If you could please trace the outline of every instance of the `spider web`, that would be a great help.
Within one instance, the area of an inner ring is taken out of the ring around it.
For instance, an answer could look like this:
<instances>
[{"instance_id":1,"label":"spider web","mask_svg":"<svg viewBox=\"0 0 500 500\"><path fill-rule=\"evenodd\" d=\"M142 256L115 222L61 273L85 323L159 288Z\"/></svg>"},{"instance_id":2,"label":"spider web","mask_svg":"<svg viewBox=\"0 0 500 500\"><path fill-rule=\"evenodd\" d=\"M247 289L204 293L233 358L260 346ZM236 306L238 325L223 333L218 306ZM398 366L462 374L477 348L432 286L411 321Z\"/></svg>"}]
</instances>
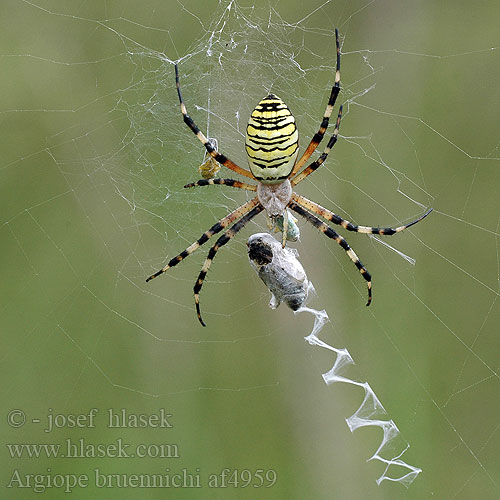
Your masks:
<instances>
[{"instance_id":1,"label":"spider web","mask_svg":"<svg viewBox=\"0 0 500 500\"><path fill-rule=\"evenodd\" d=\"M176 462L140 459L110 465L108 472L201 470L206 475L223 469L274 469L279 481L261 497L332 498L498 498L500 487L499 447L498 300L500 282L498 168L500 164L498 7L485 5L388 2L193 2L79 2L9 0L3 3L1 61L3 65L2 255L3 407L24 409L31 418L43 418L51 408L60 413L85 413L91 408L125 408L132 413L151 413L167 407L176 422L168 439L153 429L146 435L123 430L126 441L177 442L183 455ZM343 116L339 140L325 165L298 187L298 192L358 224L393 226L410 221L432 205L434 212L422 223L390 239L343 233L374 278L374 300L367 310L365 282L339 247L300 220L299 257L318 293L310 307L326 310L331 320L319 334L322 343L348 350L357 365L341 375L369 386L401 434L387 457L424 470L408 489L375 478L403 477L408 469L368 461L385 437L378 428L350 433L343 421L356 413L366 393L347 383L327 387L320 378L336 362L330 350L310 348L302 339L310 329L310 316L267 308L268 293L248 265L245 242L249 234L267 230L262 215L218 253L201 293L201 305L208 328L198 327L191 291L210 243L165 275L145 285L144 279L196 239L217 220L246 200L246 193L215 186L184 191L183 185L199 177L197 168L204 160L203 147L182 122L174 86L173 63L178 62L187 110L223 153L245 168L244 135L247 118L258 100L271 90L284 99L296 117L302 148L317 129L335 77L334 27L341 32ZM77 465L40 459L24 462L3 454L4 485L16 468L25 473L69 468L74 473L89 472L101 462L83 460ZM32 426L21 442L62 442L70 431L64 428L47 434ZM204 489L204 498L256 498L252 488ZM102 424L96 430L82 429L74 436L109 442L109 430ZM29 498L29 490L13 489L8 497ZM8 429L8 442L20 441L19 429ZM179 498L191 495L190 489L178 490Z\"/></svg>"}]
</instances>

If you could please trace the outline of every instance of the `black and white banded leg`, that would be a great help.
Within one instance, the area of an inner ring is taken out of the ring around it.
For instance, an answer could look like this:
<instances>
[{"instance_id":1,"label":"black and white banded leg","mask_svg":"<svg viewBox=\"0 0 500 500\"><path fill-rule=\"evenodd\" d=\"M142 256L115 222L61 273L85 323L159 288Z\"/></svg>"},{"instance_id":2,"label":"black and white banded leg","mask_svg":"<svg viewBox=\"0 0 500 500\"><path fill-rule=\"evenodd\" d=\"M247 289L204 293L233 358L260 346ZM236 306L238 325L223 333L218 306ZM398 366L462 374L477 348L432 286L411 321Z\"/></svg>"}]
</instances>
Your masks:
<instances>
[{"instance_id":1,"label":"black and white banded leg","mask_svg":"<svg viewBox=\"0 0 500 500\"><path fill-rule=\"evenodd\" d=\"M323 152L317 160L312 163L306 168L292 179L291 180L292 187L299 183L321 166L327 158L331 150L334 146L337 141L341 119L342 117L343 106L340 106L339 111L336 122L335 128L332 136Z\"/></svg>"},{"instance_id":2,"label":"black and white banded leg","mask_svg":"<svg viewBox=\"0 0 500 500\"><path fill-rule=\"evenodd\" d=\"M344 219L318 204L300 195L293 193L292 198L297 204L329 221L341 226L346 230L366 234L392 235L402 231L414 225L429 215L432 211L432 209L427 210L424 214L415 220L407 224L394 228L387 227L385 228L366 226L356 225Z\"/></svg>"},{"instance_id":3,"label":"black and white banded leg","mask_svg":"<svg viewBox=\"0 0 500 500\"><path fill-rule=\"evenodd\" d=\"M241 182L233 179L215 178L211 178L209 179L202 179L185 185L184 188L189 188L198 186L217 185L225 185L236 188L243 189L250 191L257 191L257 186Z\"/></svg>"},{"instance_id":4,"label":"black and white banded leg","mask_svg":"<svg viewBox=\"0 0 500 500\"><path fill-rule=\"evenodd\" d=\"M211 228L201 235L201 237L182 252L172 259L161 269L146 279L146 283L167 271L168 269L177 265L184 259L191 254L207 241L215 234L217 234L236 220L244 216L260 203L257 198L253 198L253 199L242 205L222 219L212 226Z\"/></svg>"},{"instance_id":5,"label":"black and white banded leg","mask_svg":"<svg viewBox=\"0 0 500 500\"><path fill-rule=\"evenodd\" d=\"M295 165L291 175L295 175L300 169L305 164L322 140L329 123L329 119L331 115L340 90L340 49L338 29L335 29L336 47L337 56L336 61L336 72L334 85L333 85L329 99L319 130L313 137L302 156Z\"/></svg>"},{"instance_id":6,"label":"black and white banded leg","mask_svg":"<svg viewBox=\"0 0 500 500\"><path fill-rule=\"evenodd\" d=\"M253 178L252 174L247 170L240 167L230 160L224 155L218 152L213 145L201 131L199 128L188 114L186 107L181 94L180 86L180 82L177 63L175 66L175 77L177 92L184 121L186 124L202 143L205 147L207 151L217 162L242 175L249 178Z\"/></svg>"},{"instance_id":7,"label":"black and white banded leg","mask_svg":"<svg viewBox=\"0 0 500 500\"><path fill-rule=\"evenodd\" d=\"M369 306L372 300L372 288L371 275L363 265L352 248L349 245L346 240L332 229L325 223L293 201L291 201L288 206L291 209L300 215L328 237L334 240L344 249L348 256L360 272L363 277L367 282L368 296L367 306Z\"/></svg>"},{"instance_id":8,"label":"black and white banded leg","mask_svg":"<svg viewBox=\"0 0 500 500\"><path fill-rule=\"evenodd\" d=\"M203 265L202 269L194 286L194 294L197 316L202 326L206 326L201 316L199 301L199 295L205 278L218 250L224 245L228 243L247 223L264 209L262 205L259 204L232 226L227 232L222 235L210 249L207 257Z\"/></svg>"}]
</instances>

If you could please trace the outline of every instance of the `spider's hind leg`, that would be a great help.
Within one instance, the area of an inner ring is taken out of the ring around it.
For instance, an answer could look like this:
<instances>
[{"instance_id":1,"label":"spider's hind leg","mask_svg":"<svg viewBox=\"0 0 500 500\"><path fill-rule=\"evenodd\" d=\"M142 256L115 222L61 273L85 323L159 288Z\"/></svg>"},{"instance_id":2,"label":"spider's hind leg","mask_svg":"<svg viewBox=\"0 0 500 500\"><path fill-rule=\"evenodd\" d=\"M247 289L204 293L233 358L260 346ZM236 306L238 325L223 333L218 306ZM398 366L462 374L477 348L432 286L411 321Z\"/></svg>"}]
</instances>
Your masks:
<instances>
[{"instance_id":1,"label":"spider's hind leg","mask_svg":"<svg viewBox=\"0 0 500 500\"><path fill-rule=\"evenodd\" d=\"M183 120L204 146L208 153L214 160L228 168L248 178L253 178L253 175L248 170L241 168L224 155L218 152L211 141L206 137L188 114L180 89L180 80L179 76L178 65L175 63L175 78L177 91L182 115L183 115Z\"/></svg>"},{"instance_id":2,"label":"spider's hind leg","mask_svg":"<svg viewBox=\"0 0 500 500\"><path fill-rule=\"evenodd\" d=\"M305 151L294 167L291 176L292 177L298 172L311 156L321 142L328 127L330 118L338 96L340 91L340 46L338 29L335 29L336 47L336 66L335 81L331 91L330 97L318 131L316 133L311 140Z\"/></svg>"},{"instance_id":3,"label":"spider's hind leg","mask_svg":"<svg viewBox=\"0 0 500 500\"><path fill-rule=\"evenodd\" d=\"M198 186L217 185L225 185L227 186L250 191L257 191L257 186L241 182L233 179L217 178L211 178L209 179L202 179L185 185L184 188L190 188Z\"/></svg>"}]
</instances>

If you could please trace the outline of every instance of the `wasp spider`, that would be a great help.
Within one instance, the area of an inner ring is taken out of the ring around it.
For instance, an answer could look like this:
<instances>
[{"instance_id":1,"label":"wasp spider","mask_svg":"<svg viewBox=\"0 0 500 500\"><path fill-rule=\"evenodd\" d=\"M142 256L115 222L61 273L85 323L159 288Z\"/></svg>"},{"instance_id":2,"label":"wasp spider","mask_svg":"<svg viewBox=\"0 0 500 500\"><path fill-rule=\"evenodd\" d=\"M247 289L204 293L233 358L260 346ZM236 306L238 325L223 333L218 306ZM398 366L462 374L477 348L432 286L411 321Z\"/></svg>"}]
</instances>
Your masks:
<instances>
[{"instance_id":1,"label":"wasp spider","mask_svg":"<svg viewBox=\"0 0 500 500\"><path fill-rule=\"evenodd\" d=\"M295 212L341 246L367 282L369 306L372 298L372 284L370 275L346 240L320 219L316 215L349 231L368 234L393 235L417 223L430 213L432 208L411 223L395 228L380 228L355 225L316 203L293 192L293 188L320 167L337 141L343 106L340 106L333 133L322 154L305 168L302 168L320 143L327 129L334 106L340 90L340 51L338 30L335 30L337 55L335 80L321 124L303 154L298 160L298 134L294 116L284 102L274 94L270 94L259 102L250 117L246 132L246 149L250 170L243 169L219 152L200 130L189 115L181 95L178 68L175 64L176 87L184 122L204 145L208 153L216 162L245 177L256 180L258 184L250 184L233 179L221 178L202 179L184 186L190 188L195 186L222 185L255 192L256 196L236 209L220 220L180 254L173 258L161 269L145 281L150 281L178 264L216 234L231 225L210 249L194 287L194 295L197 314L200 323L205 326L200 313L199 296L206 275L219 249L233 238L251 219L264 210L274 224L282 218L283 246L285 246L289 223L287 208Z\"/></svg>"}]
</instances>

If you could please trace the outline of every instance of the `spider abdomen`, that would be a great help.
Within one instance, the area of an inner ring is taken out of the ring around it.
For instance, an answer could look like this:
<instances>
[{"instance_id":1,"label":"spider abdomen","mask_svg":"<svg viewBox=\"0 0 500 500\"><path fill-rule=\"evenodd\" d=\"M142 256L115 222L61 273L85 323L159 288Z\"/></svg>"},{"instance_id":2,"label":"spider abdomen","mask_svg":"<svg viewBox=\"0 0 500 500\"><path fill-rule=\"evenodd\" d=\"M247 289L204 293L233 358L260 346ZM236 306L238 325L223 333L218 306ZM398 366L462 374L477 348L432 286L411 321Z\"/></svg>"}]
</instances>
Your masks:
<instances>
[{"instance_id":1,"label":"spider abdomen","mask_svg":"<svg viewBox=\"0 0 500 500\"><path fill-rule=\"evenodd\" d=\"M260 101L252 113L247 126L246 139L246 149L250 169L254 177L259 181L265 184L271 184L283 182L290 175L296 160L298 152L298 134L295 119L286 104L278 97L270 93L267 97Z\"/></svg>"}]
</instances>

